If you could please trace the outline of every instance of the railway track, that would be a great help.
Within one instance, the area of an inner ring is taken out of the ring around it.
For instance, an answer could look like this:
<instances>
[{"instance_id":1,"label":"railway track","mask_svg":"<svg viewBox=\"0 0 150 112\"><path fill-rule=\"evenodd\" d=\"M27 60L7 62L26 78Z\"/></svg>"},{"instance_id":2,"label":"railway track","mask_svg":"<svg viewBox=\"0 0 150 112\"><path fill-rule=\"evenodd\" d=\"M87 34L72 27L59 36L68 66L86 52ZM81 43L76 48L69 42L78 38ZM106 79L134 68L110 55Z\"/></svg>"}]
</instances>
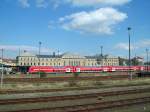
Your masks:
<instances>
[{"instance_id":1,"label":"railway track","mask_svg":"<svg viewBox=\"0 0 150 112\"><path fill-rule=\"evenodd\" d=\"M27 110L11 111L8 112L99 112L100 110L112 108L119 107L129 106L137 104L148 103L150 103L150 97L142 97L140 98L135 98L122 100L112 101L106 101L97 103L89 104L78 105L72 106L59 107L51 108L35 109Z\"/></svg>"},{"instance_id":2,"label":"railway track","mask_svg":"<svg viewBox=\"0 0 150 112\"><path fill-rule=\"evenodd\" d=\"M44 78L4 78L4 82L22 82L35 83L39 82L43 83L56 82L71 81L75 80L78 81L95 80L94 81L109 80L122 80L127 79L130 77L127 75L116 75L112 76L93 76L79 77L58 77Z\"/></svg>"},{"instance_id":3,"label":"railway track","mask_svg":"<svg viewBox=\"0 0 150 112\"><path fill-rule=\"evenodd\" d=\"M97 98L100 100L102 96L103 97L111 96L120 95L132 94L141 93L146 93L150 92L150 88L145 88L147 89L141 89L125 90L119 91L103 92L96 93L84 94L74 95L58 96L44 97L32 98L28 98L14 99L10 99L0 100L0 105L18 104L34 103L41 102L57 101L73 100L82 99Z\"/></svg>"},{"instance_id":4,"label":"railway track","mask_svg":"<svg viewBox=\"0 0 150 112\"><path fill-rule=\"evenodd\" d=\"M61 88L57 89L34 89L30 90L32 89L24 90L15 90L7 89L9 90L5 89L1 89L0 91L0 95L3 94L14 94L29 93L40 93L53 92L57 92L68 91L83 90L98 89L100 89L100 87L76 87L74 88L67 88L59 89ZM116 86L104 87L106 88L121 87L134 87L135 85L134 84L132 85L120 85ZM136 86L140 86L138 87L142 86L146 86L150 84L136 84Z\"/></svg>"},{"instance_id":5,"label":"railway track","mask_svg":"<svg viewBox=\"0 0 150 112\"><path fill-rule=\"evenodd\" d=\"M0 90L0 94L14 94L27 93L38 93L41 92L39 93L51 92L55 92L68 91L80 90L84 90L95 89L100 89L97 87L82 87L78 88L72 88L58 89L42 89L28 90Z\"/></svg>"}]
</instances>

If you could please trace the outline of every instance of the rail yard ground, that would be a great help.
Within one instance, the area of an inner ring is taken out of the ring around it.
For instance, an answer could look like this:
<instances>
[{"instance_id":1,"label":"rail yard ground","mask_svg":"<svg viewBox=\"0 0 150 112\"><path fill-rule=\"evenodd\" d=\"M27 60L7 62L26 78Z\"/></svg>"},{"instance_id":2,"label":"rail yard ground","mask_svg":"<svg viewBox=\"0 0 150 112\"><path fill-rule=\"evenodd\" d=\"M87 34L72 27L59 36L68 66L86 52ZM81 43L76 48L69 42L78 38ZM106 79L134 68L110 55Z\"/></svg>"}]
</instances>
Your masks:
<instances>
[{"instance_id":1,"label":"rail yard ground","mask_svg":"<svg viewBox=\"0 0 150 112\"><path fill-rule=\"evenodd\" d=\"M116 79L102 80L68 80L64 81L44 82L40 82L36 81L34 82L30 81L30 82L25 81L21 82L17 81L10 81L4 82L3 88L0 89L0 112L23 112L21 111L28 112L134 112L132 111L141 112L150 112L150 77L141 78L135 77L131 81L128 77L120 79L120 78ZM47 80L47 78L43 78L42 80ZM18 78L16 79L20 80L23 78Z\"/></svg>"},{"instance_id":2,"label":"rail yard ground","mask_svg":"<svg viewBox=\"0 0 150 112\"><path fill-rule=\"evenodd\" d=\"M128 75L128 72L99 72L97 73L80 73L78 74L82 77L87 76L104 76L119 75ZM16 74L8 74L3 77L8 78L38 78L39 76L39 74L31 74L27 73L27 74L18 73ZM70 77L74 76L73 75L72 73L54 73L48 74L49 73L46 74L47 78L52 77L67 77L65 76ZM136 73L137 72L133 72L131 73L135 75Z\"/></svg>"}]
</instances>

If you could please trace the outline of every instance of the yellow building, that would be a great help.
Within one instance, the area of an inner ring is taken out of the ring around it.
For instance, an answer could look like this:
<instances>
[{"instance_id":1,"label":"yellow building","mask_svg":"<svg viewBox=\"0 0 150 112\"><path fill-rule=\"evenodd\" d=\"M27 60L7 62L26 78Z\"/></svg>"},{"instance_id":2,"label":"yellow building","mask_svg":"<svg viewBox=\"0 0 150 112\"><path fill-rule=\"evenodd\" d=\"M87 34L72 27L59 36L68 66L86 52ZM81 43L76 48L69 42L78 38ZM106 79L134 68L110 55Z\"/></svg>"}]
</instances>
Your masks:
<instances>
[{"instance_id":1,"label":"yellow building","mask_svg":"<svg viewBox=\"0 0 150 112\"><path fill-rule=\"evenodd\" d=\"M114 56L106 56L106 57L102 59L101 65L106 66L119 66L119 58Z\"/></svg>"},{"instance_id":2,"label":"yellow building","mask_svg":"<svg viewBox=\"0 0 150 112\"><path fill-rule=\"evenodd\" d=\"M111 65L115 65L115 66L119 65L119 59L117 58L109 58L109 57L105 59L102 59L101 64L98 64L97 62L97 58L94 56L82 56L77 54L65 53L61 55L33 55L29 53L25 52L27 53L22 54L21 56L17 56L17 65L20 66L40 66L38 65L43 66L89 66L93 67L92 66Z\"/></svg>"},{"instance_id":3,"label":"yellow building","mask_svg":"<svg viewBox=\"0 0 150 112\"><path fill-rule=\"evenodd\" d=\"M17 57L17 65L20 66L39 66L37 65L44 66L98 66L96 58L90 58L85 56L81 56L76 54L65 53L61 55L34 55L27 53L22 54L24 55L18 56Z\"/></svg>"},{"instance_id":4,"label":"yellow building","mask_svg":"<svg viewBox=\"0 0 150 112\"><path fill-rule=\"evenodd\" d=\"M3 65L12 67L16 66L16 60L12 59L5 59L7 58L3 59L3 62L1 58L0 57L0 64L4 64Z\"/></svg>"}]
</instances>

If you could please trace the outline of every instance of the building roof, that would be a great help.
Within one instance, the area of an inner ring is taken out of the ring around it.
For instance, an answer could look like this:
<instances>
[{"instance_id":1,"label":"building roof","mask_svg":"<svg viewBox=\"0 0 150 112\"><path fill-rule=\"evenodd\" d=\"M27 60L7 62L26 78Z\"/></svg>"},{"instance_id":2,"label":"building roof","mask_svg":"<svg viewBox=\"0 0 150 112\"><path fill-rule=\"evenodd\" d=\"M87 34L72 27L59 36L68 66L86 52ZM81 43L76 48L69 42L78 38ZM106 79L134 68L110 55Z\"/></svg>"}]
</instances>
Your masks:
<instances>
[{"instance_id":1,"label":"building roof","mask_svg":"<svg viewBox=\"0 0 150 112\"><path fill-rule=\"evenodd\" d=\"M38 59L39 58L61 58L63 56L61 55L36 55Z\"/></svg>"},{"instance_id":2,"label":"building roof","mask_svg":"<svg viewBox=\"0 0 150 112\"><path fill-rule=\"evenodd\" d=\"M65 53L62 55L63 56L61 57L66 59L67 58L80 59L85 59L87 57L76 54L69 53Z\"/></svg>"},{"instance_id":3,"label":"building roof","mask_svg":"<svg viewBox=\"0 0 150 112\"><path fill-rule=\"evenodd\" d=\"M20 55L21 56L37 56L33 54L28 52L25 52Z\"/></svg>"},{"instance_id":4,"label":"building roof","mask_svg":"<svg viewBox=\"0 0 150 112\"><path fill-rule=\"evenodd\" d=\"M99 57L96 56L84 56L88 59L95 59Z\"/></svg>"}]
</instances>

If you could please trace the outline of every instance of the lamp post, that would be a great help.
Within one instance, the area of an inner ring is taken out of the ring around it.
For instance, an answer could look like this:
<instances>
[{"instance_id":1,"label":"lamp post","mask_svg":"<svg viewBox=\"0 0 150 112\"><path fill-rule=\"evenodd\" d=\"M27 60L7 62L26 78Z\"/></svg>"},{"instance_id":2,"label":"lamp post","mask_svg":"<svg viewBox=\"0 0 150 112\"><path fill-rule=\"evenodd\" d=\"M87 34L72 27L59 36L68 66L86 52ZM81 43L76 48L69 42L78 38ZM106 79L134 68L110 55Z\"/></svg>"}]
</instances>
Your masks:
<instances>
[{"instance_id":1,"label":"lamp post","mask_svg":"<svg viewBox=\"0 0 150 112\"><path fill-rule=\"evenodd\" d=\"M39 58L38 56L39 60L39 78L40 76L40 58L41 50L41 46L42 42L39 42Z\"/></svg>"},{"instance_id":2,"label":"lamp post","mask_svg":"<svg viewBox=\"0 0 150 112\"><path fill-rule=\"evenodd\" d=\"M101 64L103 67L103 46L100 46L101 50L101 60L102 64Z\"/></svg>"},{"instance_id":3,"label":"lamp post","mask_svg":"<svg viewBox=\"0 0 150 112\"><path fill-rule=\"evenodd\" d=\"M147 65L146 63L147 67L147 72L149 67L148 60L149 62L148 55L149 49L146 49L147 61Z\"/></svg>"},{"instance_id":4,"label":"lamp post","mask_svg":"<svg viewBox=\"0 0 150 112\"><path fill-rule=\"evenodd\" d=\"M101 56L103 56L103 46L99 47L101 48Z\"/></svg>"},{"instance_id":5,"label":"lamp post","mask_svg":"<svg viewBox=\"0 0 150 112\"><path fill-rule=\"evenodd\" d=\"M1 60L2 67L1 74L1 89L3 86L3 53L4 49L1 49L2 55L1 53L1 58L2 62Z\"/></svg>"},{"instance_id":6,"label":"lamp post","mask_svg":"<svg viewBox=\"0 0 150 112\"><path fill-rule=\"evenodd\" d=\"M131 55L130 42L130 35L131 27L129 27L127 28L128 32L129 42L129 72L130 80L132 80L131 65Z\"/></svg>"}]
</instances>

